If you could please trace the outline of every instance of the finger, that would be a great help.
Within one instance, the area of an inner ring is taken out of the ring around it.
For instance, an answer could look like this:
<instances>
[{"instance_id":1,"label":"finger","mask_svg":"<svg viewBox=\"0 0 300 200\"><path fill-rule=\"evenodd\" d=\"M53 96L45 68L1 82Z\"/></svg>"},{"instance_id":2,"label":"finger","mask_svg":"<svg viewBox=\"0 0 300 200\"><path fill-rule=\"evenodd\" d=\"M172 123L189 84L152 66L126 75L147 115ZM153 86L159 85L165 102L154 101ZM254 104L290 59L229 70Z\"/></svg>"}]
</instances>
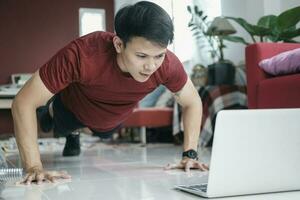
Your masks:
<instances>
[{"instance_id":1,"label":"finger","mask_svg":"<svg viewBox=\"0 0 300 200\"><path fill-rule=\"evenodd\" d=\"M187 161L185 167L185 171L189 173L190 171L191 166L192 168L193 163L191 161Z\"/></svg>"},{"instance_id":2,"label":"finger","mask_svg":"<svg viewBox=\"0 0 300 200\"><path fill-rule=\"evenodd\" d=\"M31 174L30 174L25 181L26 186L27 185L30 185L33 179L33 176L35 175Z\"/></svg>"},{"instance_id":3,"label":"finger","mask_svg":"<svg viewBox=\"0 0 300 200\"><path fill-rule=\"evenodd\" d=\"M52 175L48 174L47 175L46 173L45 178L51 182L51 183L55 183L55 179Z\"/></svg>"},{"instance_id":4,"label":"finger","mask_svg":"<svg viewBox=\"0 0 300 200\"><path fill-rule=\"evenodd\" d=\"M177 169L182 168L182 165L180 164L169 164L163 169L168 170L173 169Z\"/></svg>"},{"instance_id":5,"label":"finger","mask_svg":"<svg viewBox=\"0 0 300 200\"><path fill-rule=\"evenodd\" d=\"M58 172L56 171L47 171L47 173L45 173L49 176L53 176L51 177L56 176L57 176Z\"/></svg>"},{"instance_id":6,"label":"finger","mask_svg":"<svg viewBox=\"0 0 300 200\"><path fill-rule=\"evenodd\" d=\"M71 175L68 174L67 171L61 171L60 174L61 177L64 178L71 178Z\"/></svg>"},{"instance_id":7,"label":"finger","mask_svg":"<svg viewBox=\"0 0 300 200\"><path fill-rule=\"evenodd\" d=\"M61 178L68 179L72 177L65 171L59 171L61 172L55 171L51 171L53 172L49 172L49 175L55 178Z\"/></svg>"},{"instance_id":8,"label":"finger","mask_svg":"<svg viewBox=\"0 0 300 200\"><path fill-rule=\"evenodd\" d=\"M24 178L26 180L30 174L28 173L27 173Z\"/></svg>"},{"instance_id":9,"label":"finger","mask_svg":"<svg viewBox=\"0 0 300 200\"><path fill-rule=\"evenodd\" d=\"M66 174L61 174L58 178L66 179L70 179L72 177L70 175Z\"/></svg>"},{"instance_id":10,"label":"finger","mask_svg":"<svg viewBox=\"0 0 300 200\"><path fill-rule=\"evenodd\" d=\"M55 183L56 182L54 177L49 177L49 179L51 183Z\"/></svg>"},{"instance_id":11,"label":"finger","mask_svg":"<svg viewBox=\"0 0 300 200\"><path fill-rule=\"evenodd\" d=\"M208 171L209 169L208 165L204 164L201 165Z\"/></svg>"},{"instance_id":12,"label":"finger","mask_svg":"<svg viewBox=\"0 0 300 200\"><path fill-rule=\"evenodd\" d=\"M65 171L48 171L48 173L49 175L54 177L58 177L62 174L67 174L67 172Z\"/></svg>"},{"instance_id":13,"label":"finger","mask_svg":"<svg viewBox=\"0 0 300 200\"><path fill-rule=\"evenodd\" d=\"M42 173L38 174L36 176L37 183L38 185L42 183L44 179L44 174Z\"/></svg>"},{"instance_id":14,"label":"finger","mask_svg":"<svg viewBox=\"0 0 300 200\"><path fill-rule=\"evenodd\" d=\"M207 165L203 163L199 162L196 163L196 168L198 168L203 171L207 171L209 169Z\"/></svg>"},{"instance_id":15,"label":"finger","mask_svg":"<svg viewBox=\"0 0 300 200\"><path fill-rule=\"evenodd\" d=\"M205 164L201 164L202 170L203 171L208 171L207 166L206 168Z\"/></svg>"},{"instance_id":16,"label":"finger","mask_svg":"<svg viewBox=\"0 0 300 200\"><path fill-rule=\"evenodd\" d=\"M25 184L30 174L26 174L24 178L20 181L20 183Z\"/></svg>"},{"instance_id":17,"label":"finger","mask_svg":"<svg viewBox=\"0 0 300 200\"><path fill-rule=\"evenodd\" d=\"M204 171L204 169L202 165L202 163L198 162L194 162L193 165L193 169L201 169L199 170Z\"/></svg>"},{"instance_id":18,"label":"finger","mask_svg":"<svg viewBox=\"0 0 300 200\"><path fill-rule=\"evenodd\" d=\"M171 163L167 164L168 165L163 168L166 170L174 169L175 168L175 164L169 164Z\"/></svg>"}]
</instances>

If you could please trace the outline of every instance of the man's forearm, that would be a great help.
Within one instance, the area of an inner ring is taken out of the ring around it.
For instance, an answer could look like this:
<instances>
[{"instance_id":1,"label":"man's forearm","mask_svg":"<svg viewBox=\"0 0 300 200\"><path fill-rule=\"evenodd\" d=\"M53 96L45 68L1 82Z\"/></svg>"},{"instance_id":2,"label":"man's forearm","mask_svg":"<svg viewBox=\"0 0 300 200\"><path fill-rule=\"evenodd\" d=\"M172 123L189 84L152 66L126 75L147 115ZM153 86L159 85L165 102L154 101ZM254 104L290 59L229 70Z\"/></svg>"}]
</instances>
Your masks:
<instances>
[{"instance_id":1,"label":"man's forearm","mask_svg":"<svg viewBox=\"0 0 300 200\"><path fill-rule=\"evenodd\" d=\"M191 149L197 150L198 143L200 131L201 122L202 118L202 104L200 99L199 102L196 102L192 105L183 108L183 115L184 135L184 142L183 147L184 151Z\"/></svg>"},{"instance_id":2,"label":"man's forearm","mask_svg":"<svg viewBox=\"0 0 300 200\"><path fill-rule=\"evenodd\" d=\"M19 150L20 155L23 165L26 170L33 167L42 167L37 141L37 122L35 108L25 105L25 106L15 102L13 104L12 111L14 122L14 129L17 143Z\"/></svg>"}]
</instances>

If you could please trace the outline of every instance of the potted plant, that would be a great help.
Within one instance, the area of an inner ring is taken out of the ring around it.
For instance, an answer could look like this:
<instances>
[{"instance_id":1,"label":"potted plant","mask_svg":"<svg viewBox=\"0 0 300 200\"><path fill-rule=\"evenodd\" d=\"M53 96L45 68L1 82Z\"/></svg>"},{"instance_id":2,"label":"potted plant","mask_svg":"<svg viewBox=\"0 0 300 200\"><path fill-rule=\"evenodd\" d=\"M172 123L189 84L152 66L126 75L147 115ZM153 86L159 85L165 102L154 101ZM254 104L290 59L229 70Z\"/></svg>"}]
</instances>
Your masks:
<instances>
[{"instance_id":1,"label":"potted plant","mask_svg":"<svg viewBox=\"0 0 300 200\"><path fill-rule=\"evenodd\" d=\"M231 34L236 32L232 25L228 21L228 20L222 17L216 17L211 23L207 19L207 15L203 15L205 13L196 6L193 7L193 10L189 5L187 8L192 17L188 25L194 33L193 34L201 45L200 48L204 49L207 48L210 53L213 63L208 65L206 75L207 73L207 85L220 85L225 84L230 85L234 83L235 67L232 62L224 58L223 49L227 47L223 43L224 38ZM193 73L192 77L198 77ZM201 70L199 70L192 70L197 72Z\"/></svg>"},{"instance_id":2,"label":"potted plant","mask_svg":"<svg viewBox=\"0 0 300 200\"><path fill-rule=\"evenodd\" d=\"M193 35L198 42L199 46L199 48L204 49L208 51L213 62L219 59L220 57L220 53L219 55L218 49L217 42L218 44L217 38L211 35L206 34L206 32L209 26L209 21L208 23L207 17L202 10L199 10L198 6L194 6L193 9L191 6L187 6L187 11L191 14L191 18L188 24L188 25L193 33Z\"/></svg>"},{"instance_id":3,"label":"potted plant","mask_svg":"<svg viewBox=\"0 0 300 200\"><path fill-rule=\"evenodd\" d=\"M286 10L277 16L275 15L270 15L262 16L255 25L248 23L245 19L241 18L231 17L225 17L228 19L234 21L244 28L247 33L251 36L252 41L249 42L238 36L227 36L223 39L233 42L237 42L242 43L247 45L251 43L262 42L298 42L294 38L300 35L300 28L296 28L297 23L300 22L300 6L294 8Z\"/></svg>"}]
</instances>

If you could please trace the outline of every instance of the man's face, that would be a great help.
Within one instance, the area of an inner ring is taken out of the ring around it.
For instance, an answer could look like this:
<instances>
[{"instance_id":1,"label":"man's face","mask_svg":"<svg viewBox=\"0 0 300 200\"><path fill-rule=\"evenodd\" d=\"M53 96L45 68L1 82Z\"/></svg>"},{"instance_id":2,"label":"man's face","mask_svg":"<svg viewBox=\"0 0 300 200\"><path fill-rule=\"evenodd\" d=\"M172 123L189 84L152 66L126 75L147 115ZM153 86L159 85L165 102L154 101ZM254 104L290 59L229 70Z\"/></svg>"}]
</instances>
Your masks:
<instances>
[{"instance_id":1,"label":"man's face","mask_svg":"<svg viewBox=\"0 0 300 200\"><path fill-rule=\"evenodd\" d=\"M125 48L121 40L120 43L119 50L115 42L115 46L118 52L117 57L117 62L119 66L123 72L128 72L135 80L139 82L143 82L147 81L152 74L160 67L165 57L166 51L167 51L166 47L163 47L142 37L133 37L127 43Z\"/></svg>"}]
</instances>

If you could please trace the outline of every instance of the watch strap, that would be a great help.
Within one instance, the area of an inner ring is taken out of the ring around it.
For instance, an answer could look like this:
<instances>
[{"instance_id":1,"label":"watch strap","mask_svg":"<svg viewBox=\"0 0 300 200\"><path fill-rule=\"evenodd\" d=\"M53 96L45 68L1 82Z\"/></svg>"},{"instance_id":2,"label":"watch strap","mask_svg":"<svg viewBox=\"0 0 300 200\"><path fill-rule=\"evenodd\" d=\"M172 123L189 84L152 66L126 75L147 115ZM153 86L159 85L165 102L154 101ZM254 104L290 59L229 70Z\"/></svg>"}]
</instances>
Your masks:
<instances>
[{"instance_id":1,"label":"watch strap","mask_svg":"<svg viewBox=\"0 0 300 200\"><path fill-rule=\"evenodd\" d=\"M186 157L191 159L198 160L198 154L195 150L191 149L189 150L188 150L182 153L182 157Z\"/></svg>"}]
</instances>

